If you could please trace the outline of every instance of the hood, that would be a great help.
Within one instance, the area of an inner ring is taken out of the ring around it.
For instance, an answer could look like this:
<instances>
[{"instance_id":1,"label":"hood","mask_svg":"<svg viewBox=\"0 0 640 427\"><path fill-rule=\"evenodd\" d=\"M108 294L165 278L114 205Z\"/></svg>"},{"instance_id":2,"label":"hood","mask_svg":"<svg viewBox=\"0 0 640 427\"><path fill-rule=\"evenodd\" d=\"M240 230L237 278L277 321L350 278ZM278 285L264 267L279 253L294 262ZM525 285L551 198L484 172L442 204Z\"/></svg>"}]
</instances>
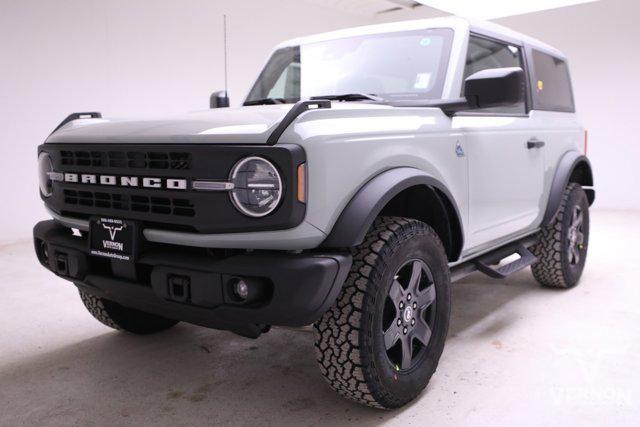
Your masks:
<instances>
[{"instance_id":1,"label":"hood","mask_svg":"<svg viewBox=\"0 0 640 427\"><path fill-rule=\"evenodd\" d=\"M288 111L292 108L293 104L272 105L214 109L195 112L168 118L135 120L99 119L78 119L67 124L48 137L46 143L188 143L193 143L258 144L265 143L268 137Z\"/></svg>"},{"instance_id":2,"label":"hood","mask_svg":"<svg viewBox=\"0 0 640 427\"><path fill-rule=\"evenodd\" d=\"M190 113L169 118L136 120L92 119L78 119L70 122L49 136L47 143L171 144L190 143L221 144L265 144L268 138L294 104L252 106L214 109ZM347 137L374 135L397 135L416 132L435 131L448 123L440 123L445 117L441 110L434 108L425 109L399 108L378 104L351 102L332 102L331 109L314 109L303 113L295 121L298 136L289 135L289 140L301 143L309 138L336 135Z\"/></svg>"}]
</instances>

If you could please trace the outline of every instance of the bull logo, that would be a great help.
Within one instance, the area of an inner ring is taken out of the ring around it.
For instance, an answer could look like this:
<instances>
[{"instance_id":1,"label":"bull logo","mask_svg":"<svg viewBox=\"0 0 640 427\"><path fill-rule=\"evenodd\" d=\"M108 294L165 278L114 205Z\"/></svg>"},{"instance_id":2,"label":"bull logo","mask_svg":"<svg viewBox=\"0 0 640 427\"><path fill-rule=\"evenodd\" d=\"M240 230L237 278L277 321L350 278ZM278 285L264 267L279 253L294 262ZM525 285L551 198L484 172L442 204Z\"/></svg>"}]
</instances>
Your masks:
<instances>
[{"instance_id":1,"label":"bull logo","mask_svg":"<svg viewBox=\"0 0 640 427\"><path fill-rule=\"evenodd\" d=\"M124 226L125 225L116 226L112 225L108 225L103 223L102 225L104 229L108 230L111 240L115 240L115 239L117 232L123 230Z\"/></svg>"}]
</instances>

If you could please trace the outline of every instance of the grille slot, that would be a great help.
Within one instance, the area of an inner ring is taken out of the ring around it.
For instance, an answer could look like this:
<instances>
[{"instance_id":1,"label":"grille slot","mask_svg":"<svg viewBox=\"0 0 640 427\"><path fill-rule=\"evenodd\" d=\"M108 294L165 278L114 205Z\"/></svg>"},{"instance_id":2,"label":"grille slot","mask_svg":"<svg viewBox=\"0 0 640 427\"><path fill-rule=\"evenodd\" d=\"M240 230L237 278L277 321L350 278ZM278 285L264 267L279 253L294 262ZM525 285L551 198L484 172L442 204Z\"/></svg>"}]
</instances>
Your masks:
<instances>
[{"instance_id":1,"label":"grille slot","mask_svg":"<svg viewBox=\"0 0 640 427\"><path fill-rule=\"evenodd\" d=\"M121 194L108 193L104 192L81 191L66 189L64 191L64 200L65 204L71 205L128 211L191 217L195 216L195 208L191 201L187 199L170 198L162 197L153 197L134 195L130 196Z\"/></svg>"},{"instance_id":2,"label":"grille slot","mask_svg":"<svg viewBox=\"0 0 640 427\"><path fill-rule=\"evenodd\" d=\"M114 151L62 150L60 153L62 165L69 166L85 166L109 168L132 169L173 170L187 170L191 169L192 163L191 153L185 152L133 151Z\"/></svg>"}]
</instances>

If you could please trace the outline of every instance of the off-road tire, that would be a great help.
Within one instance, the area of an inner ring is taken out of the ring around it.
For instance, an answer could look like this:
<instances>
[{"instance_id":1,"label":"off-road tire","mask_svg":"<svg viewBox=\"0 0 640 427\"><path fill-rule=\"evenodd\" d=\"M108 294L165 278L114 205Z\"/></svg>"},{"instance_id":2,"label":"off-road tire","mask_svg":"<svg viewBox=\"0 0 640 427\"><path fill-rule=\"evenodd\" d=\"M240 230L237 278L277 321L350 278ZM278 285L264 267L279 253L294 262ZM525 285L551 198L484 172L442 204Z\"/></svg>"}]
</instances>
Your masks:
<instances>
[{"instance_id":1,"label":"off-road tire","mask_svg":"<svg viewBox=\"0 0 640 427\"><path fill-rule=\"evenodd\" d=\"M542 285L547 287L568 289L576 286L583 271L587 254L589 234L589 205L587 197L581 186L575 183L569 183L563 193L559 209L553 221L539 232L538 242L533 248L533 252L540 260L531 267L535 279ZM580 261L573 265L569 259L568 250L569 244L568 235L570 231L573 212L576 207L580 208L583 214L583 247L579 249Z\"/></svg>"},{"instance_id":2,"label":"off-road tire","mask_svg":"<svg viewBox=\"0 0 640 427\"><path fill-rule=\"evenodd\" d=\"M446 253L438 236L432 228L417 220L395 217L379 217L375 222L362 243L352 251L354 261L351 271L335 304L314 326L316 356L322 374L333 389L343 396L365 405L387 409L400 407L417 397L426 386L435 371L443 349L448 328L450 309L450 280ZM387 295L398 268L406 259L421 259L432 272L437 297L434 303L436 312L431 337L428 344L416 359L416 365L407 371L400 370L389 362L380 330L375 326L381 317Z\"/></svg>"},{"instance_id":3,"label":"off-road tire","mask_svg":"<svg viewBox=\"0 0 640 427\"><path fill-rule=\"evenodd\" d=\"M86 308L93 317L105 325L117 330L123 330L135 334L151 334L165 330L173 326L179 322L158 316L133 309L122 306L114 302L94 296L80 290L80 296Z\"/></svg>"}]
</instances>

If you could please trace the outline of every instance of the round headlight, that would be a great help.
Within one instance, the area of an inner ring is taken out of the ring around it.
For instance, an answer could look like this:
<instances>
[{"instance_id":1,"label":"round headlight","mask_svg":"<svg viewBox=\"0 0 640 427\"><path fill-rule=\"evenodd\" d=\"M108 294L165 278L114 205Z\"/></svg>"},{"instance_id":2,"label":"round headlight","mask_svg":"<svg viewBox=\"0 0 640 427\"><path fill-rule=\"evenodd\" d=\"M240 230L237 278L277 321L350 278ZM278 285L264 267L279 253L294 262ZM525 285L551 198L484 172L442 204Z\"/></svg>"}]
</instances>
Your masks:
<instances>
[{"instance_id":1,"label":"round headlight","mask_svg":"<svg viewBox=\"0 0 640 427\"><path fill-rule=\"evenodd\" d=\"M274 165L270 162L263 158L254 156L242 159L234 166L231 172L230 181L235 185L230 194L234 206L244 214L253 217L260 217L268 215L276 209L282 197L282 181L280 175Z\"/></svg>"},{"instance_id":2,"label":"round headlight","mask_svg":"<svg viewBox=\"0 0 640 427\"><path fill-rule=\"evenodd\" d=\"M51 159L49 154L45 152L41 152L38 158L39 182L40 191L45 198L51 196L53 187L52 186L52 181L49 176L49 172L53 172L53 167Z\"/></svg>"}]
</instances>

